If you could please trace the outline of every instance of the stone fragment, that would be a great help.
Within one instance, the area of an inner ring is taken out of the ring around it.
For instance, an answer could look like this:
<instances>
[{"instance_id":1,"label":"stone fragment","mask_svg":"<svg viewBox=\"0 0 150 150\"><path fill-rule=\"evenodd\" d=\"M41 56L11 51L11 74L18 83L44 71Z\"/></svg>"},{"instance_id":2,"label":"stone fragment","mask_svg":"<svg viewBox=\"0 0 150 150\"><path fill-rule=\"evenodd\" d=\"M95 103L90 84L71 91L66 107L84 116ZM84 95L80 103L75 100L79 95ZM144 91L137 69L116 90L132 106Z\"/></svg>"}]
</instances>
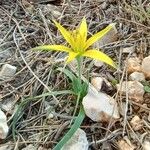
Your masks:
<instances>
[{"instance_id":1,"label":"stone fragment","mask_svg":"<svg viewBox=\"0 0 150 150\"><path fill-rule=\"evenodd\" d=\"M126 54L130 53L133 53L135 50L135 46L129 46L131 47L126 47L122 49L122 53L128 53Z\"/></svg>"},{"instance_id":2,"label":"stone fragment","mask_svg":"<svg viewBox=\"0 0 150 150\"><path fill-rule=\"evenodd\" d=\"M71 138L61 149L62 150L88 150L88 144L89 146L87 139L86 134L83 130L79 128Z\"/></svg>"},{"instance_id":3,"label":"stone fragment","mask_svg":"<svg viewBox=\"0 0 150 150\"><path fill-rule=\"evenodd\" d=\"M37 149L40 150L50 150L52 149L47 149L41 146Z\"/></svg>"},{"instance_id":4,"label":"stone fragment","mask_svg":"<svg viewBox=\"0 0 150 150\"><path fill-rule=\"evenodd\" d=\"M0 73L0 77L2 78L6 78L13 77L15 75L17 67L16 69L16 67L9 64L4 64L6 65L3 65L1 70Z\"/></svg>"},{"instance_id":5,"label":"stone fragment","mask_svg":"<svg viewBox=\"0 0 150 150\"><path fill-rule=\"evenodd\" d=\"M0 139L5 139L7 136L9 128L8 127L7 122L7 118L3 111L0 110Z\"/></svg>"},{"instance_id":6,"label":"stone fragment","mask_svg":"<svg viewBox=\"0 0 150 150\"><path fill-rule=\"evenodd\" d=\"M131 143L127 143L124 139L120 139L122 140L118 141L118 144L117 142L119 149L120 150L135 150L135 148Z\"/></svg>"},{"instance_id":7,"label":"stone fragment","mask_svg":"<svg viewBox=\"0 0 150 150\"><path fill-rule=\"evenodd\" d=\"M146 140L145 140L143 144L143 150L150 150L150 141Z\"/></svg>"},{"instance_id":8,"label":"stone fragment","mask_svg":"<svg viewBox=\"0 0 150 150\"><path fill-rule=\"evenodd\" d=\"M13 143L9 142L8 143L4 143L6 144L0 146L0 150L14 150L14 148Z\"/></svg>"},{"instance_id":9,"label":"stone fragment","mask_svg":"<svg viewBox=\"0 0 150 150\"><path fill-rule=\"evenodd\" d=\"M3 61L3 63L14 54L12 52L11 50L3 50L1 51L0 49L0 63L2 63Z\"/></svg>"},{"instance_id":10,"label":"stone fragment","mask_svg":"<svg viewBox=\"0 0 150 150\"><path fill-rule=\"evenodd\" d=\"M99 67L101 67L105 64L103 62L98 60L94 60L94 66Z\"/></svg>"},{"instance_id":11,"label":"stone fragment","mask_svg":"<svg viewBox=\"0 0 150 150\"><path fill-rule=\"evenodd\" d=\"M145 81L145 77L143 73L141 72L133 72L131 75L130 73L129 80L136 81L140 81L138 82Z\"/></svg>"},{"instance_id":12,"label":"stone fragment","mask_svg":"<svg viewBox=\"0 0 150 150\"><path fill-rule=\"evenodd\" d=\"M94 121L98 121L96 122L102 121L107 122L111 119L115 120L120 118L117 104L115 100L111 97L110 96L105 94L101 92L97 92L97 90L93 88L92 90L90 87L88 94L84 97L82 102L85 112L85 113L88 117Z\"/></svg>"},{"instance_id":13,"label":"stone fragment","mask_svg":"<svg viewBox=\"0 0 150 150\"><path fill-rule=\"evenodd\" d=\"M137 116L134 116L130 122L131 125L134 131L138 131L138 130L142 129L143 123L141 119L140 120L139 116L135 115Z\"/></svg>"},{"instance_id":14,"label":"stone fragment","mask_svg":"<svg viewBox=\"0 0 150 150\"><path fill-rule=\"evenodd\" d=\"M14 104L15 106L15 101L13 97L9 97L11 98L8 98L4 101L1 102L1 108L5 111L11 113L13 112Z\"/></svg>"},{"instance_id":15,"label":"stone fragment","mask_svg":"<svg viewBox=\"0 0 150 150\"><path fill-rule=\"evenodd\" d=\"M144 58L142 62L142 71L145 75L146 78L150 79L150 54L149 56Z\"/></svg>"},{"instance_id":16,"label":"stone fragment","mask_svg":"<svg viewBox=\"0 0 150 150\"><path fill-rule=\"evenodd\" d=\"M37 149L34 145L30 144L29 145L22 149L23 150L37 150Z\"/></svg>"},{"instance_id":17,"label":"stone fragment","mask_svg":"<svg viewBox=\"0 0 150 150\"><path fill-rule=\"evenodd\" d=\"M135 101L136 102L142 103L143 101L143 96L145 92L144 89L144 87L140 82L136 81L127 81L129 82L123 81L122 84L117 84L117 88L118 92L124 95L126 95L126 91L128 93L129 99L131 99Z\"/></svg>"},{"instance_id":18,"label":"stone fragment","mask_svg":"<svg viewBox=\"0 0 150 150\"><path fill-rule=\"evenodd\" d=\"M95 77L91 79L91 84L99 91L100 91L104 80L103 79L102 77Z\"/></svg>"},{"instance_id":19,"label":"stone fragment","mask_svg":"<svg viewBox=\"0 0 150 150\"><path fill-rule=\"evenodd\" d=\"M129 74L135 72L140 72L141 70L140 60L136 57L132 58L129 58L127 61L127 71Z\"/></svg>"}]
</instances>

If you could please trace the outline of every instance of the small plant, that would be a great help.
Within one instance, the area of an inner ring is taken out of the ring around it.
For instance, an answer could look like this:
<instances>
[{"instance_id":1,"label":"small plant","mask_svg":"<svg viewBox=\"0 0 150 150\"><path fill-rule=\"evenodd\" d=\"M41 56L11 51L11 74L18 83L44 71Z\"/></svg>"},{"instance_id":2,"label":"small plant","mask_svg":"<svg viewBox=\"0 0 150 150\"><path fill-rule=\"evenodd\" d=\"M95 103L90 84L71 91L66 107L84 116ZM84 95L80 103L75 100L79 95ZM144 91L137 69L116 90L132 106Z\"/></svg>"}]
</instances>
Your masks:
<instances>
[{"instance_id":1,"label":"small plant","mask_svg":"<svg viewBox=\"0 0 150 150\"><path fill-rule=\"evenodd\" d=\"M80 126L85 116L85 114L81 103L83 98L87 93L88 87L88 83L82 81L81 78L81 74L82 58L83 56L88 57L102 61L106 63L115 68L116 68L116 66L112 59L108 56L102 52L98 50L89 48L90 46L100 39L108 32L113 28L114 24L111 24L101 31L95 34L87 40L87 25L86 20L84 17L81 22L79 27L75 30L71 32L66 30L66 29L57 22L55 20L54 22L56 26L61 33L63 37L64 37L68 44L68 46L60 45L47 45L39 46L32 49L35 50L46 50L51 51L53 50L63 52L67 52L69 55L66 62L67 63L71 62L74 59L76 59L78 63L78 76L74 75L72 72L67 69L59 69L60 72L60 70L62 71L69 77L72 82L72 88L74 93L77 97L77 99L74 114L75 116L78 106L80 106L80 110L71 128L62 139L54 148L54 150L60 150L63 146L71 137L76 131Z\"/></svg>"}]
</instances>

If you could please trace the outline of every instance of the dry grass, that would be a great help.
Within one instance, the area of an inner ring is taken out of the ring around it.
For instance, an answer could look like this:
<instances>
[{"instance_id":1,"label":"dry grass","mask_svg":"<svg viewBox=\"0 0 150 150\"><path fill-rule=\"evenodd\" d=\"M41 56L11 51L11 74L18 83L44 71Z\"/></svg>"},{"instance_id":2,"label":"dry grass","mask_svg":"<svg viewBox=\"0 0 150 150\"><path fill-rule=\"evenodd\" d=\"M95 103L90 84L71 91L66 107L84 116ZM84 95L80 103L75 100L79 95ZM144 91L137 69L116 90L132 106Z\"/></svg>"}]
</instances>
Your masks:
<instances>
[{"instance_id":1,"label":"dry grass","mask_svg":"<svg viewBox=\"0 0 150 150\"><path fill-rule=\"evenodd\" d=\"M32 3L34 4L24 3L27 1L15 1L10 0L1 3L0 10L1 15L0 19L0 65L7 63L17 66L17 73L14 78L5 81L1 80L0 83L0 98L2 105L5 101L12 100L14 107L9 111L5 111L9 120L9 125L15 124L15 141L13 140L12 127L7 140L0 141L3 146L9 141L14 145L20 149L30 143L35 144L37 147L41 145L48 148L52 148L63 135L65 131L69 128L69 123L72 118L72 116L75 104L73 95L45 96L33 101L32 99L23 105L21 107L15 122L12 122L12 115L18 105L23 103L26 99L48 92L71 88L69 82L64 75L56 71L57 66L62 66L62 61L65 55L59 53L43 52L36 52L30 51L30 48L34 47L40 44L63 42L63 40L52 23L52 19L56 19L68 28L72 29L79 23L83 16L86 16L89 27L89 35L94 33L108 24L116 21L118 30L117 41L107 44L102 47L119 65L121 71L114 72L105 66L101 68L91 67L91 73L100 74L110 80L110 76L118 81L127 80L127 77L124 60L134 54L130 53L129 55L122 53L122 48L128 46L134 45L136 47L134 53L141 59L150 54L150 11L148 6L150 5L149 1L144 1L141 3L135 0L132 0L128 2L126 0L114 1L107 1L105 7L97 0L81 0L65 1L60 3L56 0L55 7L55 13L48 7L46 3ZM123 100L126 104L126 114L114 124L110 123L108 124L96 123L87 118L85 120L82 127L87 134L92 149L103 149L105 144L109 145L109 149L117 149L117 141L125 136L140 149L144 138L150 137L150 123L147 119L150 111L150 102L145 100L143 105L128 100L128 95L125 97L118 95L116 92L108 91L111 96L115 96L119 106L121 107ZM129 122L134 115L140 116L144 122L142 130L135 132L131 127ZM54 115L52 119L48 119L47 116L48 112L53 112ZM85 61L85 66L91 62L89 61ZM84 68L84 72L86 73L87 68ZM147 97L150 98L150 95L146 94ZM107 93L106 89L103 90ZM5 56L1 54L5 53Z\"/></svg>"}]
</instances>

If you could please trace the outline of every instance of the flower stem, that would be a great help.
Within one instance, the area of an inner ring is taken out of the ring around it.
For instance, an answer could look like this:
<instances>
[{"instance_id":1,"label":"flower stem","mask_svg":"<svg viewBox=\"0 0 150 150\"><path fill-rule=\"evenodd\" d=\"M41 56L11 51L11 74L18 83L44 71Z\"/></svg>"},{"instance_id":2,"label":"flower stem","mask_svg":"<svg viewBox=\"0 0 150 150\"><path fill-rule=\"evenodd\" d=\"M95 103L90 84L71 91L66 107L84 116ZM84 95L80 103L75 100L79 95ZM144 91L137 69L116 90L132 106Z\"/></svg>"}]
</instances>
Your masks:
<instances>
[{"instance_id":1,"label":"flower stem","mask_svg":"<svg viewBox=\"0 0 150 150\"><path fill-rule=\"evenodd\" d=\"M82 83L81 80L81 70L82 62L82 58L81 57L77 57L78 70L78 75L79 85L80 87Z\"/></svg>"}]
</instances>

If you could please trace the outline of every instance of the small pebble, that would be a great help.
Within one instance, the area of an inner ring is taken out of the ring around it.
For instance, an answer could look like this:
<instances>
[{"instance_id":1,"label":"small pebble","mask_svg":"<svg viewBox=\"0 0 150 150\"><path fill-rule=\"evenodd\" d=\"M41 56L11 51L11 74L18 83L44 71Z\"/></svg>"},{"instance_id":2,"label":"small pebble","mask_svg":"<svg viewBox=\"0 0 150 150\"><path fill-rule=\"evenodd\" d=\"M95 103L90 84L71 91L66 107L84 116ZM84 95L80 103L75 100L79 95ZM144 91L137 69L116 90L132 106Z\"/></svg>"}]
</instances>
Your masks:
<instances>
[{"instance_id":1,"label":"small pebble","mask_svg":"<svg viewBox=\"0 0 150 150\"><path fill-rule=\"evenodd\" d=\"M13 77L15 74L17 69L18 68L9 64L4 64L6 65L3 65L1 70L0 73L0 77L5 78Z\"/></svg>"},{"instance_id":2,"label":"small pebble","mask_svg":"<svg viewBox=\"0 0 150 150\"><path fill-rule=\"evenodd\" d=\"M131 125L134 131L138 131L138 130L142 129L143 125L143 123L141 119L140 120L139 116L135 115L137 116L134 116L130 122Z\"/></svg>"},{"instance_id":3,"label":"small pebble","mask_svg":"<svg viewBox=\"0 0 150 150\"><path fill-rule=\"evenodd\" d=\"M145 77L143 73L141 72L132 72L134 73L130 74L129 79L133 81L137 81L142 82L140 81L145 81Z\"/></svg>"}]
</instances>

